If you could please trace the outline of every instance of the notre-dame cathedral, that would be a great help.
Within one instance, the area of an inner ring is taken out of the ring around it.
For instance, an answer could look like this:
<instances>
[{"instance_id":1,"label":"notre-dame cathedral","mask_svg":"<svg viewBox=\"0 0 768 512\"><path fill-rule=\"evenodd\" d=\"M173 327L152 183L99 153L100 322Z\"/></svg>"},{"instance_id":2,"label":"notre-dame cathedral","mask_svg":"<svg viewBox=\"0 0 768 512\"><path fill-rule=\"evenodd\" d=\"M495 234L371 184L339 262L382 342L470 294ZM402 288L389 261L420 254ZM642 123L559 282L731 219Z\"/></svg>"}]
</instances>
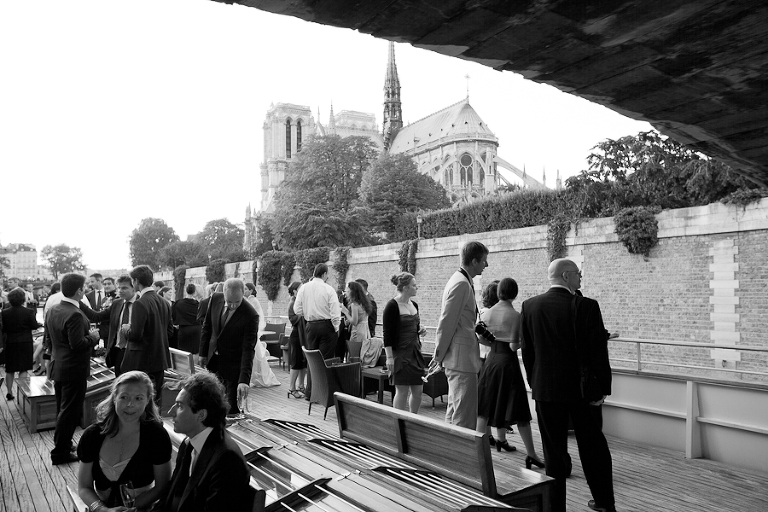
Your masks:
<instances>
[{"instance_id":1,"label":"notre-dame cathedral","mask_svg":"<svg viewBox=\"0 0 768 512\"><path fill-rule=\"evenodd\" d=\"M264 140L264 161L261 165L261 212L274 211L273 199L289 164L301 149L303 141L310 135L368 136L381 151L408 155L417 163L419 172L428 175L458 197L475 197L490 193L510 182L498 173L498 166L507 169L519 177L523 186L530 188L547 188L497 155L498 139L470 104L468 97L411 124L404 125L399 81L395 59L394 43L390 42L384 89L383 126L379 128L374 114L344 110L335 115L332 104L327 125L321 124L319 112L316 121L309 107L286 103L280 103L270 106L263 124ZM253 234L254 224L250 205L246 213L246 245Z\"/></svg>"}]
</instances>

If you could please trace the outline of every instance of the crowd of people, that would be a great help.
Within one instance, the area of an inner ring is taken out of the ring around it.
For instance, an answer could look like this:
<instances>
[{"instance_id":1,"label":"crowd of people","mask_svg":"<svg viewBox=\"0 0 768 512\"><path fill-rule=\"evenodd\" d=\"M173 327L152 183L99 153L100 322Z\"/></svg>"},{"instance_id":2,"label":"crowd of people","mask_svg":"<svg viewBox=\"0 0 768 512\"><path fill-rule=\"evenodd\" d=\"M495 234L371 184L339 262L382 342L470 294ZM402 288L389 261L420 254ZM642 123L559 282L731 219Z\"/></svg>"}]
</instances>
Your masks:
<instances>
[{"instance_id":1,"label":"crowd of people","mask_svg":"<svg viewBox=\"0 0 768 512\"><path fill-rule=\"evenodd\" d=\"M259 364L258 339L267 322L253 284L232 278L205 288L188 283L177 301L173 289L153 279L153 270L143 265L116 279L67 273L53 289L44 309L45 337L35 349L31 332L40 327L23 288L11 289L1 315L9 401L16 371L23 378L36 362L54 383L57 415L51 459L54 465L80 461L78 477L80 495L92 510L123 510L125 486L131 486L137 509L175 510L243 510L250 501L247 470L241 454L224 430L224 417L244 410L255 366ZM597 302L581 295L581 272L571 259L554 260L548 268L549 291L524 301L520 313L513 307L519 284L509 276L489 283L483 291L479 310L472 280L487 268L489 250L480 242L468 242L462 249L460 266L444 287L432 359L421 350L426 330L420 323L416 278L406 271L392 276L393 298L386 302L382 316L382 338L376 338L377 306L365 280L349 281L341 297L328 283L328 265L318 263L309 282L289 285L288 318L292 327L288 345L290 374L287 398L311 400L311 379L304 350L318 350L324 359L358 356L364 365L384 365L394 388L393 407L415 413L419 411L426 376L444 370L449 387L445 422L489 434L490 444L498 450L514 451L506 436L515 425L526 449L525 466L542 468L556 480L552 511L565 511L565 481L573 468L567 446L568 430L574 430L584 472L594 499L587 504L593 511L615 511L610 451L602 431L601 405L611 390L611 373L607 353L607 335ZM160 422L164 373L170 362L170 346L195 354L196 362L208 370L185 379L171 409L175 431L187 435L171 474L171 444ZM97 408L97 422L85 430L77 447L71 441L81 415L91 356L100 339L104 343L106 364L117 374L109 396ZM526 388L517 353L519 349L533 394L544 453L542 459L535 451Z\"/></svg>"}]
</instances>

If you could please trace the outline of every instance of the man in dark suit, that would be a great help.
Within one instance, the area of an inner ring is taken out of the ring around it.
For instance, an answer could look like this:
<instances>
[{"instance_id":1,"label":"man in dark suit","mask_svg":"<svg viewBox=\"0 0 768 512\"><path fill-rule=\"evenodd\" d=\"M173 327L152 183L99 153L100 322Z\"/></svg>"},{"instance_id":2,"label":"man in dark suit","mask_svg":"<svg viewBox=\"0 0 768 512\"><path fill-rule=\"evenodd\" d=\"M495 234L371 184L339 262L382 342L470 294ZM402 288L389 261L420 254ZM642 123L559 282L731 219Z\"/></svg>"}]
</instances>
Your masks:
<instances>
[{"instance_id":1,"label":"man in dark suit","mask_svg":"<svg viewBox=\"0 0 768 512\"><path fill-rule=\"evenodd\" d=\"M88 283L91 289L85 296L92 310L98 312L105 309L105 302L107 298L107 295L103 285L103 276L99 273L95 273L89 276L89 280ZM109 333L109 323L106 321L100 321L98 324L99 331L101 339L106 344Z\"/></svg>"},{"instance_id":2,"label":"man in dark suit","mask_svg":"<svg viewBox=\"0 0 768 512\"><path fill-rule=\"evenodd\" d=\"M121 330L127 341L126 348L121 367L121 373L137 370L147 373L153 381L157 391L155 401L161 409L162 388L164 377L164 371L170 364L169 339L173 332L171 313L169 304L153 289L153 271L147 265L141 265L134 268L130 273L134 288L137 292L138 299L133 305L129 324L122 324Z\"/></svg>"},{"instance_id":3,"label":"man in dark suit","mask_svg":"<svg viewBox=\"0 0 768 512\"><path fill-rule=\"evenodd\" d=\"M249 487L249 471L241 451L225 430L225 418L229 407L220 382L211 373L201 372L190 376L185 380L172 408L174 431L186 435L187 439L180 445L174 470L166 497L161 499L159 510L166 512L216 512L221 511L246 512L252 510L253 494Z\"/></svg>"},{"instance_id":4,"label":"man in dark suit","mask_svg":"<svg viewBox=\"0 0 768 512\"><path fill-rule=\"evenodd\" d=\"M552 512L564 512L566 508L566 479L570 472L570 457L568 453L568 421L571 417L585 476L593 497L587 505L594 510L612 512L616 511L612 475L612 459L606 439L602 432L602 404L611 391L611 370L608 357L607 338L598 302L578 296L576 292L581 286L581 272L573 261L566 259L556 259L550 265L548 270L551 286L548 292L526 300L522 306L522 356L537 412L546 465L546 474L555 479ZM582 396L581 367L588 367L596 377L602 397L590 402Z\"/></svg>"},{"instance_id":5,"label":"man in dark suit","mask_svg":"<svg viewBox=\"0 0 768 512\"><path fill-rule=\"evenodd\" d=\"M100 322L108 326L108 332L105 342L106 353L105 360L107 367L114 367L115 376L122 374L121 366L127 344L127 341L121 331L121 325L130 323L133 308L136 298L131 277L123 274L118 280L118 292L119 298L111 302L107 308L97 312L89 308L81 301L81 308L91 322Z\"/></svg>"},{"instance_id":6,"label":"man in dark suit","mask_svg":"<svg viewBox=\"0 0 768 512\"><path fill-rule=\"evenodd\" d=\"M50 337L52 348L52 360L50 366L50 376L54 383L55 397L58 411L54 435L54 447L51 453L52 465L64 464L77 461L77 456L71 452L73 434L80 421L90 369L90 360L91 350L99 341L98 330L89 331L90 323L81 310L79 304L85 293L85 277L79 274L69 273L62 276L61 283L63 297L60 303L50 310L45 321L45 329Z\"/></svg>"},{"instance_id":7,"label":"man in dark suit","mask_svg":"<svg viewBox=\"0 0 768 512\"><path fill-rule=\"evenodd\" d=\"M235 414L239 412L239 404L247 398L252 370L255 347L258 340L258 330L259 318L255 309L244 297L244 283L241 279L231 278L224 283L223 293L216 293L212 296L202 331L200 350L200 364L206 367L220 378L225 386L230 407L230 413Z\"/></svg>"}]
</instances>

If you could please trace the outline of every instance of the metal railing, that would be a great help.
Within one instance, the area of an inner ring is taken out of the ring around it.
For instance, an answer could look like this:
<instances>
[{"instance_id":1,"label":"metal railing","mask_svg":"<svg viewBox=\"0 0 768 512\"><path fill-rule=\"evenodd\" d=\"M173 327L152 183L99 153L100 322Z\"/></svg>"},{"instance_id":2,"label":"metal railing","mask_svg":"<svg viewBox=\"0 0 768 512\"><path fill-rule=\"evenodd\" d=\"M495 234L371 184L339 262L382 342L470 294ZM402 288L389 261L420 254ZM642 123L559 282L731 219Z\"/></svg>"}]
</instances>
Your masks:
<instances>
[{"instance_id":1,"label":"metal railing","mask_svg":"<svg viewBox=\"0 0 768 512\"><path fill-rule=\"evenodd\" d=\"M693 342L666 340L658 340L619 337L609 340L609 343L635 343L635 359L630 359L618 357L611 357L611 362L621 362L634 364L637 371L643 371L643 366L646 365L723 372L738 375L755 375L768 377L768 371L758 371L695 365L679 362L651 361L642 359L643 354L642 347L651 345L677 347L695 348L704 350L721 349L744 352L760 353L768 355L768 348L751 346L698 342Z\"/></svg>"}]
</instances>

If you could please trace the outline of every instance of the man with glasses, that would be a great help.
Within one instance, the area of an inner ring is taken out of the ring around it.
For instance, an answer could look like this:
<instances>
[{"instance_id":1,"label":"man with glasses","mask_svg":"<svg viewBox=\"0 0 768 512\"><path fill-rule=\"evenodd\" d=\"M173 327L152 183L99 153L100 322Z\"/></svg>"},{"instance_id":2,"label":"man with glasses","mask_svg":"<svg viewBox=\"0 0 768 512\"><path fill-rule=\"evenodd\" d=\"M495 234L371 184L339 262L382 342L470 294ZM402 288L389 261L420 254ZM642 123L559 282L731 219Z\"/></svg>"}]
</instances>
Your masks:
<instances>
[{"instance_id":1,"label":"man with glasses","mask_svg":"<svg viewBox=\"0 0 768 512\"><path fill-rule=\"evenodd\" d=\"M553 260L548 269L550 289L545 293L526 300L522 306L522 356L537 413L545 458L546 474L555 479L552 506L552 512L566 512L566 479L570 474L570 457L568 453L568 423L571 419L585 476L593 496L588 505L592 510L615 512L611 454L602 429L602 405L606 396L611 394L611 370L608 357L607 337L598 303L592 299L582 297L576 293L581 286L582 273L573 261L564 258ZM582 369L587 369L594 376L600 397L584 397L582 391Z\"/></svg>"}]
</instances>

